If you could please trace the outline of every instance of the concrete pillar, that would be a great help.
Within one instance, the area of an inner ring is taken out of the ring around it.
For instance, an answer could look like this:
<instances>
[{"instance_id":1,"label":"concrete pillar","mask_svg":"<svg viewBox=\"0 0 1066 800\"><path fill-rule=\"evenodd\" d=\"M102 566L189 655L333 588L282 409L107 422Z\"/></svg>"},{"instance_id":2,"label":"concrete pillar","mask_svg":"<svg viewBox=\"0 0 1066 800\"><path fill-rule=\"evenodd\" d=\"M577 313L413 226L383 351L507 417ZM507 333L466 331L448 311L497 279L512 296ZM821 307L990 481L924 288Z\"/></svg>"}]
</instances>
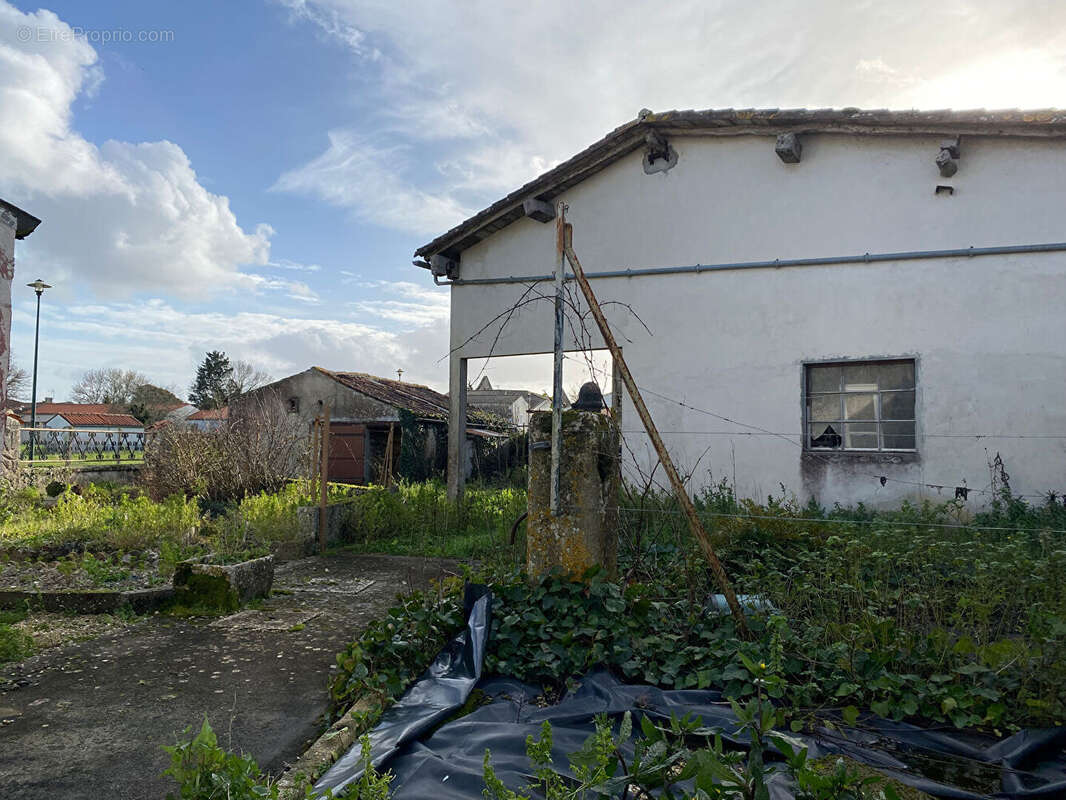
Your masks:
<instances>
[{"instance_id":1,"label":"concrete pillar","mask_svg":"<svg viewBox=\"0 0 1066 800\"><path fill-rule=\"evenodd\" d=\"M18 215L8 208L0 207L0 398L3 402L3 409L7 408L7 381L10 365L11 304L11 286L14 275L14 248L18 225Z\"/></svg>"},{"instance_id":2,"label":"concrete pillar","mask_svg":"<svg viewBox=\"0 0 1066 800\"><path fill-rule=\"evenodd\" d=\"M570 410L563 413L560 485L560 516L554 517L550 514L551 412L536 412L530 416L530 448L527 535L527 572L535 577L557 567L575 579L591 566L603 565L613 577L617 571L617 498L619 485L618 426L608 415L589 411Z\"/></svg>"},{"instance_id":3,"label":"concrete pillar","mask_svg":"<svg viewBox=\"0 0 1066 800\"><path fill-rule=\"evenodd\" d=\"M9 487L18 486L20 427L17 421L7 415L7 388L10 365L11 303L11 286L14 273L14 248L18 225L17 214L0 206L0 402L0 412L4 425L2 447L2 480Z\"/></svg>"},{"instance_id":4,"label":"concrete pillar","mask_svg":"<svg viewBox=\"0 0 1066 800\"><path fill-rule=\"evenodd\" d=\"M465 485L466 471L467 386L467 360L454 353L450 355L449 388L448 454L447 463L447 490L448 498L457 501L462 497Z\"/></svg>"}]
</instances>

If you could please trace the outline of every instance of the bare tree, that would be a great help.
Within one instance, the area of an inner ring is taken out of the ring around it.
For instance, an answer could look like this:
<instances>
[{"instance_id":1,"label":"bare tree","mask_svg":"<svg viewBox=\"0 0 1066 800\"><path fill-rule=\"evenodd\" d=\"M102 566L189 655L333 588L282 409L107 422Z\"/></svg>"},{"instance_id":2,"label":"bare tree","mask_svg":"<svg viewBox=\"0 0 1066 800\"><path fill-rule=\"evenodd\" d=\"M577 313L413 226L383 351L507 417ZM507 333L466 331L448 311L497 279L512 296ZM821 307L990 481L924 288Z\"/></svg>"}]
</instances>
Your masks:
<instances>
[{"instance_id":1,"label":"bare tree","mask_svg":"<svg viewBox=\"0 0 1066 800\"><path fill-rule=\"evenodd\" d=\"M232 372L229 379L230 387L229 399L233 399L238 396L272 382L270 374L263 370L257 368L245 361L237 360L232 364Z\"/></svg>"},{"instance_id":2,"label":"bare tree","mask_svg":"<svg viewBox=\"0 0 1066 800\"><path fill-rule=\"evenodd\" d=\"M6 397L10 400L27 400L30 387L30 374L11 359L9 371L6 377Z\"/></svg>"},{"instance_id":3,"label":"bare tree","mask_svg":"<svg viewBox=\"0 0 1066 800\"><path fill-rule=\"evenodd\" d=\"M148 378L135 370L125 370L117 368L89 369L72 389L72 397L76 402L83 403L106 404L118 406L127 406L133 401L138 388L148 383Z\"/></svg>"},{"instance_id":4,"label":"bare tree","mask_svg":"<svg viewBox=\"0 0 1066 800\"><path fill-rule=\"evenodd\" d=\"M305 422L289 413L279 397L269 393L242 404L219 429L205 432L172 425L153 435L146 449L142 479L152 496L161 499L173 494L196 495L215 502L232 502L261 491L277 491L291 479L309 477L310 455L310 440Z\"/></svg>"}]
</instances>

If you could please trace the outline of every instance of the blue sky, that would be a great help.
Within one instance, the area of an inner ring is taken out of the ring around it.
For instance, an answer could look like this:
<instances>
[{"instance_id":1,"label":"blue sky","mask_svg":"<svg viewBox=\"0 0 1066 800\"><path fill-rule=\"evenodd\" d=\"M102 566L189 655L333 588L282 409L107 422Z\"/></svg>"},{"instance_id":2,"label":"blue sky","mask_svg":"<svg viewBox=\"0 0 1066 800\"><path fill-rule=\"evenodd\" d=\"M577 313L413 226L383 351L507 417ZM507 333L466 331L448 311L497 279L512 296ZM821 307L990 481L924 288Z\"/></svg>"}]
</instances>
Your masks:
<instances>
[{"instance_id":1,"label":"blue sky","mask_svg":"<svg viewBox=\"0 0 1066 800\"><path fill-rule=\"evenodd\" d=\"M205 349L223 349L280 377L314 364L404 377L445 388L448 296L410 263L414 248L637 114L639 109L765 106L1018 107L1065 106L1066 14L1054 3L984 2L701 2L678 0L649 13L642 2L380 2L376 0L187 0L178 4L113 1L32 3L0 1L0 196L43 218L42 227L18 247L13 332L15 360L28 369L32 355L32 292L22 285L39 276L56 285L43 302L40 393L63 397L86 368L116 366L137 368L158 383L185 390ZM534 376L504 364L489 371L497 383L545 384L543 363ZM105 41L117 32L133 41Z\"/></svg>"}]
</instances>

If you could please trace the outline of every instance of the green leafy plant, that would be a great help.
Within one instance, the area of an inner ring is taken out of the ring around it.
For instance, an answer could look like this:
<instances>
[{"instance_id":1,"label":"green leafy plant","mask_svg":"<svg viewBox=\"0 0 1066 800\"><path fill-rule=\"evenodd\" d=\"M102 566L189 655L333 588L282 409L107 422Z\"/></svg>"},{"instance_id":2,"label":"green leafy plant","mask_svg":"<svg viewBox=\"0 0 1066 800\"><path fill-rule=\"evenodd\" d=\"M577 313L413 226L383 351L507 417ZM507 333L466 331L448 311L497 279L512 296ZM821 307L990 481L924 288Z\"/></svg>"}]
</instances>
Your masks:
<instances>
[{"instance_id":1,"label":"green leafy plant","mask_svg":"<svg viewBox=\"0 0 1066 800\"><path fill-rule=\"evenodd\" d=\"M163 749L171 756L171 764L162 774L173 778L179 785L179 794L168 793L167 800L253 800L257 798L278 798L278 786L263 782L261 772L252 756L230 754L218 746L217 737L205 717L201 729L191 740ZM189 727L184 734L191 732Z\"/></svg>"},{"instance_id":2,"label":"green leafy plant","mask_svg":"<svg viewBox=\"0 0 1066 800\"><path fill-rule=\"evenodd\" d=\"M15 661L21 661L33 653L33 641L31 637L20 630L5 622L0 621L0 663Z\"/></svg>"}]
</instances>

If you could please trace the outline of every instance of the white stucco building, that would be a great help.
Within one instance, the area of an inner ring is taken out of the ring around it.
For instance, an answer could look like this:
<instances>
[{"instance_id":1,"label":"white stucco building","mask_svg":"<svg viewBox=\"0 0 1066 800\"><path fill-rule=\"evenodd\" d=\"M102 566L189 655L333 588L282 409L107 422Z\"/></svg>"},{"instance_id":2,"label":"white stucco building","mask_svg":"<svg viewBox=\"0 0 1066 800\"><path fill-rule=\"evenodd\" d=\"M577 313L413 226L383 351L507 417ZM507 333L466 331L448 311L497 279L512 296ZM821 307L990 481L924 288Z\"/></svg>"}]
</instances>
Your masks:
<instances>
[{"instance_id":1,"label":"white stucco building","mask_svg":"<svg viewBox=\"0 0 1066 800\"><path fill-rule=\"evenodd\" d=\"M552 208L565 200L576 251L601 303L619 302L604 309L664 438L683 472L701 459L694 486L727 477L741 495L764 497L783 485L802 499L890 506L905 498L949 499L962 486L972 506L990 501L991 462L999 454L1015 492L1035 495L1066 486L1066 112L868 112L852 110L647 112L416 252L451 290L451 430L464 429L466 359L552 351L552 301L528 302L502 322L490 322L532 291L551 296L556 247ZM647 467L655 458L628 397L623 398L622 426L635 454ZM458 460L464 440L454 435L450 455ZM461 491L461 475L452 469L451 490Z\"/></svg>"}]
</instances>

